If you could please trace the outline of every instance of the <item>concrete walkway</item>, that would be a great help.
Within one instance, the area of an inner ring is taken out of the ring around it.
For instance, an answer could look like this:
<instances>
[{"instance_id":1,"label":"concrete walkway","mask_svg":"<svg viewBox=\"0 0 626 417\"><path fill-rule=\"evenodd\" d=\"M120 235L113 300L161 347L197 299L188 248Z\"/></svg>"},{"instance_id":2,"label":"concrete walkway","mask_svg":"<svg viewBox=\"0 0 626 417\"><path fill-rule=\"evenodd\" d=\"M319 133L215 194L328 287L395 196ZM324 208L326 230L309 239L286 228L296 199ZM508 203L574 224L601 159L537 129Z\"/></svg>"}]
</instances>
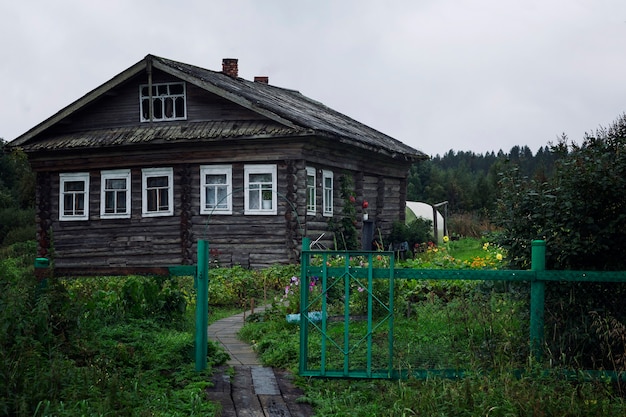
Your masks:
<instances>
[{"instance_id":1,"label":"concrete walkway","mask_svg":"<svg viewBox=\"0 0 626 417\"><path fill-rule=\"evenodd\" d=\"M215 322L208 327L208 339L220 343L231 357L227 365L216 369L212 381L214 386L208 390L209 398L221 404L222 410L220 416L225 417L272 417L276 416L289 417L309 417L314 415L310 405L296 402L304 394L293 385L293 376L286 371L262 366L256 354L248 344L238 339L237 335L244 323L244 317L250 316L253 312L247 311ZM264 307L255 309L255 314L263 311Z\"/></svg>"}]
</instances>

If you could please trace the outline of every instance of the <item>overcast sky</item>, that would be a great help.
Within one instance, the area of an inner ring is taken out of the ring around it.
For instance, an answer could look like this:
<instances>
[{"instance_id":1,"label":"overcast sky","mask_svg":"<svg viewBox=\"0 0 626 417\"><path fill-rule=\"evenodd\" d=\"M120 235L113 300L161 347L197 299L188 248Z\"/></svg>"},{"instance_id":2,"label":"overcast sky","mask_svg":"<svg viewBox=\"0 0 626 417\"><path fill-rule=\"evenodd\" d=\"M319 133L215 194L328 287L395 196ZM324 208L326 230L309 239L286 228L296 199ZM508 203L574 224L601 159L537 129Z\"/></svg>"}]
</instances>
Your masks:
<instances>
[{"instance_id":1,"label":"overcast sky","mask_svg":"<svg viewBox=\"0 0 626 417\"><path fill-rule=\"evenodd\" d=\"M585 133L607 126L626 110L626 0L283 0L89 0L1 0L0 5L0 77L4 84L0 98L0 137L10 141L150 54L220 71L222 58L239 58L239 76L250 80L259 75L267 75L271 84L291 88L430 155L442 154L451 149L481 153L509 149L515 145L528 145L533 152L565 133L578 143Z\"/></svg>"}]
</instances>

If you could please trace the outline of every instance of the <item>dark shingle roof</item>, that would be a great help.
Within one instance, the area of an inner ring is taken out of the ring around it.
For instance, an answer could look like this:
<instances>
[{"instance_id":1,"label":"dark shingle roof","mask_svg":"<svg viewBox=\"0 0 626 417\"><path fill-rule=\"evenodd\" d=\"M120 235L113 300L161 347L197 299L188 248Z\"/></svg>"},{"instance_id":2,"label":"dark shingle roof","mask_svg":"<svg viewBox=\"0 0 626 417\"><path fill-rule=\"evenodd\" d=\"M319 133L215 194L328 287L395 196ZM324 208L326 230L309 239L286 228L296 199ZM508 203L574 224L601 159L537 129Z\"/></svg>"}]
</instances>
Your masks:
<instances>
[{"instance_id":1,"label":"dark shingle roof","mask_svg":"<svg viewBox=\"0 0 626 417\"><path fill-rule=\"evenodd\" d=\"M296 91L233 77L226 74L155 56L149 55L144 59L13 141L10 146L24 146L30 149L58 149L70 147L117 145L141 138L145 141L160 135L174 135L183 140L185 135L179 123L168 126L164 123L143 127L108 129L89 133L89 137L80 133L65 135L40 142L31 139L65 117L104 94L110 89L151 66L234 102L269 118L268 122L255 122L243 129L241 121L237 132L232 129L233 122L186 123L204 139L216 138L220 135L244 136L301 134L307 133L323 136L406 160L415 160L427 158L425 154L397 140L307 97ZM210 129L204 133L199 133L201 129Z\"/></svg>"},{"instance_id":2,"label":"dark shingle roof","mask_svg":"<svg viewBox=\"0 0 626 417\"><path fill-rule=\"evenodd\" d=\"M67 133L42 139L28 145L28 149L33 151L44 150L64 150L97 147L106 147L130 145L193 141L207 141L244 138L269 138L301 135L306 132L271 121L256 120L250 121L238 121L212 121L189 123L161 123L154 125L129 126L114 128L107 128L82 132Z\"/></svg>"}]
</instances>

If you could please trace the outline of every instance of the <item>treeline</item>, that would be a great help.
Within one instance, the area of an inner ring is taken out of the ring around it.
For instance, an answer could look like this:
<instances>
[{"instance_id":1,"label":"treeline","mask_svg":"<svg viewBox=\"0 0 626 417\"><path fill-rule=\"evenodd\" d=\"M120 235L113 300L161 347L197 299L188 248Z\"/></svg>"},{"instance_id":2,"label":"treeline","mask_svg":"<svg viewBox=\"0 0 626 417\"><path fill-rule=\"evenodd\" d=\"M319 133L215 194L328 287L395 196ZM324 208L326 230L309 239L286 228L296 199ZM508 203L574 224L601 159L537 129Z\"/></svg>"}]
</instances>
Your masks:
<instances>
[{"instance_id":1,"label":"treeline","mask_svg":"<svg viewBox=\"0 0 626 417\"><path fill-rule=\"evenodd\" d=\"M429 160L412 166L408 181L407 197L409 201L420 201L432 204L448 201L448 210L452 213L478 213L487 216L495 209L499 194L498 185L502 173L516 166L521 175L541 181L545 181L553 175L554 165L560 155L549 146L542 147L534 154L528 146L515 146L507 153L502 151L479 154L469 151L449 151L442 156L437 155Z\"/></svg>"},{"instance_id":2,"label":"treeline","mask_svg":"<svg viewBox=\"0 0 626 417\"><path fill-rule=\"evenodd\" d=\"M0 137L0 246L5 246L15 243L35 239L35 218L34 211L35 195L34 188L35 180L25 155L18 151L8 152L5 141Z\"/></svg>"}]
</instances>

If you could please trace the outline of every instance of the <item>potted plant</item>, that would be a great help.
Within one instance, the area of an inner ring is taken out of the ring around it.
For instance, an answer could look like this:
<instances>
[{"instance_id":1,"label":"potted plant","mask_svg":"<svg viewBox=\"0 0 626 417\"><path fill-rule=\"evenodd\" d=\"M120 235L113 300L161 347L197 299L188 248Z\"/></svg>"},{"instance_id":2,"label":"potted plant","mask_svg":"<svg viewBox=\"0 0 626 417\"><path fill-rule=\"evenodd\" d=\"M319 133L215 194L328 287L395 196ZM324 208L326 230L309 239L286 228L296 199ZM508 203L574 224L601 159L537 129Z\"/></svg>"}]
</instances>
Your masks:
<instances>
[{"instance_id":1,"label":"potted plant","mask_svg":"<svg viewBox=\"0 0 626 417\"><path fill-rule=\"evenodd\" d=\"M272 209L272 191L270 190L266 190L262 191L262 209L263 209L267 210Z\"/></svg>"}]
</instances>

